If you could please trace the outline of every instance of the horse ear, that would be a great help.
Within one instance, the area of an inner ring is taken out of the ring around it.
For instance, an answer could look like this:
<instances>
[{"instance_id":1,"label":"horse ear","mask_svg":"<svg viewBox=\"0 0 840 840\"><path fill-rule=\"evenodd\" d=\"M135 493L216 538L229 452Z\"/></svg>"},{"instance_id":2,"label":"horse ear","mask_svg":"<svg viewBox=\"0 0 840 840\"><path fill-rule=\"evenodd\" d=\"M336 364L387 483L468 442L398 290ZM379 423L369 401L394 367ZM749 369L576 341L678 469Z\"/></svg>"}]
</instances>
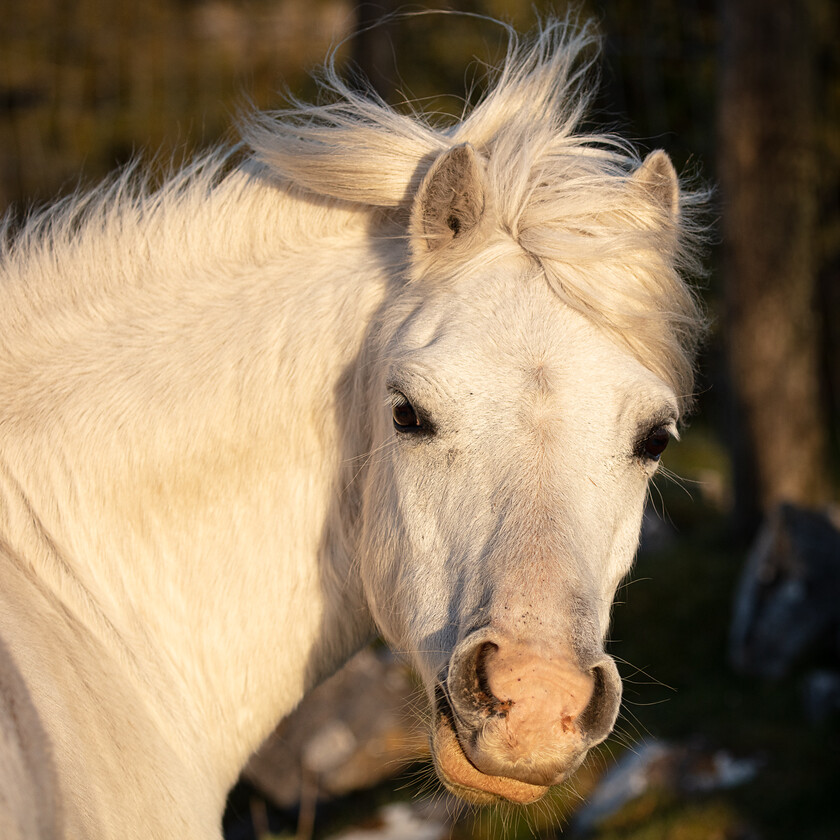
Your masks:
<instances>
[{"instance_id":1,"label":"horse ear","mask_svg":"<svg viewBox=\"0 0 840 840\"><path fill-rule=\"evenodd\" d=\"M442 153L434 162L421 183L414 201L411 213L411 229L412 243L416 253L435 250L468 235L480 222L485 210L485 189L483 168L477 154L471 145L465 143Z\"/></svg>"},{"instance_id":2,"label":"horse ear","mask_svg":"<svg viewBox=\"0 0 840 840\"><path fill-rule=\"evenodd\" d=\"M679 206L680 198L679 179L672 163L667 153L662 150L657 150L650 153L645 159L642 164L633 174L634 181L641 186L648 196L663 208L673 220L678 218L680 210Z\"/></svg>"}]
</instances>

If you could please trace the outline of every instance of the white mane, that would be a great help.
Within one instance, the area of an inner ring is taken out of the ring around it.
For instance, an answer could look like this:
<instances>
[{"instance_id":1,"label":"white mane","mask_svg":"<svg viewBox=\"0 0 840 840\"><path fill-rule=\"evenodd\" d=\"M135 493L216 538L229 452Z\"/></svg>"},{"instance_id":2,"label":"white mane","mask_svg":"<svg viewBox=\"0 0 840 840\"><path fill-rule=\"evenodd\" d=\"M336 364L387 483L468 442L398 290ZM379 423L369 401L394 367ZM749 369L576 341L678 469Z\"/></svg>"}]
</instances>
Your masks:
<instances>
[{"instance_id":1,"label":"white mane","mask_svg":"<svg viewBox=\"0 0 840 840\"><path fill-rule=\"evenodd\" d=\"M671 385L687 407L692 399L694 354L705 323L696 299L680 274L697 272L698 226L693 218L695 209L708 198L704 192L681 191L679 218L670 218L631 178L641 159L627 143L613 135L578 132L594 90L591 77L598 39L589 26L579 28L549 20L532 40L522 41L510 29L507 56L478 105L454 124L439 127L421 113L401 114L384 103L352 91L329 64L322 85L334 102L314 106L297 103L292 109L256 115L244 132L258 159L278 176L322 196L405 213L430 163L441 151L466 141L487 160L489 181L500 223L515 243L539 261L549 282L562 298L629 344L641 361Z\"/></svg>"},{"instance_id":2,"label":"white mane","mask_svg":"<svg viewBox=\"0 0 840 840\"><path fill-rule=\"evenodd\" d=\"M704 192L681 191L679 218L673 219L632 181L641 158L626 142L612 135L578 131L594 90L591 78L598 40L590 26L579 28L548 20L532 40L521 41L511 29L505 62L488 74L492 79L481 101L459 121L442 127L421 112L400 113L381 101L349 89L330 61L324 69L322 86L330 104L308 105L297 102L285 110L255 114L242 131L254 159L236 167L236 153L217 151L177 172L158 190L149 189L132 168L94 193L72 197L31 219L11 237L7 220L0 255L9 275L27 276L19 291L27 299L37 298L38 276L55 278L61 263L87 248L87 263L102 266L89 278L86 295L95 294L97 281L110 287L123 272L104 269L105 264L125 263L127 239L131 250L156 251L166 266L223 254L225 262L265 260L276 251L278 237L301 248L314 232L325 235L321 222L340 227L372 212L389 223L382 235L393 236L393 218L405 224L412 197L437 154L467 141L484 157L498 220L513 244L532 255L559 296L629 345L642 362L672 386L688 408L693 388L693 357L705 324L698 303L681 274L698 272L696 252L700 239L694 210L708 198ZM311 196L304 208L266 181L282 182L296 197ZM312 211L330 208L329 221ZM260 226L249 224L249 217L263 220ZM65 286L63 293L74 297L76 290ZM200 213L207 223L193 224ZM52 287L47 298L63 291Z\"/></svg>"}]
</instances>

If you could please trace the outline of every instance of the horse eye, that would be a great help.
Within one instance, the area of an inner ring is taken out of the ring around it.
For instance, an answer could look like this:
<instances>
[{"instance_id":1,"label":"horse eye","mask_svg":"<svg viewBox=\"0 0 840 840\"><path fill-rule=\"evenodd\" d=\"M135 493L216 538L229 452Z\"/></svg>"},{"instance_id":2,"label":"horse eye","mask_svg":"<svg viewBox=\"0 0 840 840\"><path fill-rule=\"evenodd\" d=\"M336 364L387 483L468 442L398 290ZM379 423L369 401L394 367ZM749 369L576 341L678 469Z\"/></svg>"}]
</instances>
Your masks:
<instances>
[{"instance_id":1,"label":"horse eye","mask_svg":"<svg viewBox=\"0 0 840 840\"><path fill-rule=\"evenodd\" d=\"M647 437L642 440L638 452L640 456L652 461L658 461L667 447L670 440L670 435L666 428L658 428L649 433Z\"/></svg>"},{"instance_id":2,"label":"horse eye","mask_svg":"<svg viewBox=\"0 0 840 840\"><path fill-rule=\"evenodd\" d=\"M392 411L394 425L398 432L413 432L422 431L423 427L419 419L415 410L405 397L399 395L400 401L394 404Z\"/></svg>"}]
</instances>

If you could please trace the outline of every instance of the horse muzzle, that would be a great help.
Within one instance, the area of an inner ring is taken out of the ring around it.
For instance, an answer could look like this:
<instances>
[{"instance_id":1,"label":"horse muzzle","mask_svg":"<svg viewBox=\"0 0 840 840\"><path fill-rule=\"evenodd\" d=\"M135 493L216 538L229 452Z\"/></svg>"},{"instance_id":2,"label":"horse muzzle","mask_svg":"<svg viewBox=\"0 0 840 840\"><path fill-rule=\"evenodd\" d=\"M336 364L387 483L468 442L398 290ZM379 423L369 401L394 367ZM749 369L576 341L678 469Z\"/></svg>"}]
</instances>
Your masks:
<instances>
[{"instance_id":1,"label":"horse muzzle","mask_svg":"<svg viewBox=\"0 0 840 840\"><path fill-rule=\"evenodd\" d=\"M524 805L539 800L551 786L565 781L578 767L591 747L605 739L614 725L620 703L621 683L613 660L602 653L589 668L581 668L576 657L560 652L547 655L544 649L486 628L472 634L457 646L450 661L447 680L436 685L432 752L439 777L451 791L468 800L480 804L501 799Z\"/></svg>"}]
</instances>

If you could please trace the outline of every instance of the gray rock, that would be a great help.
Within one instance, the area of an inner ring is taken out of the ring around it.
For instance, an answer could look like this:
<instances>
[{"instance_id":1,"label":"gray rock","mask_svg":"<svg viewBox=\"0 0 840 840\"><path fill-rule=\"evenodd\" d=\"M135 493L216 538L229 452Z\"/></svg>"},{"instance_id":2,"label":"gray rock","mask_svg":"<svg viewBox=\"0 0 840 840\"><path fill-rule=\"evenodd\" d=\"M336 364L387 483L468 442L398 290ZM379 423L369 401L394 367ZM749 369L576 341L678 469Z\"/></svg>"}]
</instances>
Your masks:
<instances>
[{"instance_id":1,"label":"gray rock","mask_svg":"<svg viewBox=\"0 0 840 840\"><path fill-rule=\"evenodd\" d=\"M375 825L369 827L352 829L334 836L329 840L446 840L450 834L450 826L448 820L435 813L430 813L425 809L414 804L404 803L393 803L383 807L378 813Z\"/></svg>"},{"instance_id":2,"label":"gray rock","mask_svg":"<svg viewBox=\"0 0 840 840\"><path fill-rule=\"evenodd\" d=\"M792 666L818 640L832 634L837 642L840 628L840 532L829 514L784 504L780 506L765 521L748 556L736 595L730 641L730 657L737 670L767 678L778 679L788 674Z\"/></svg>"},{"instance_id":3,"label":"gray rock","mask_svg":"<svg viewBox=\"0 0 840 840\"><path fill-rule=\"evenodd\" d=\"M406 666L396 661L389 653L365 649L336 674L308 696L294 713L286 718L252 758L244 772L245 777L271 801L280 807L296 807L302 799L333 797L371 786L399 772L401 768L428 755L427 737L420 721L410 710L417 705L418 691Z\"/></svg>"},{"instance_id":4,"label":"gray rock","mask_svg":"<svg viewBox=\"0 0 840 840\"><path fill-rule=\"evenodd\" d=\"M757 759L748 757L736 758L724 749L709 750L703 746L676 744L654 740L636 745L622 756L616 765L603 776L589 798L572 818L572 836L581 837L593 834L610 818L618 813L629 803L652 790L666 791L675 796L683 796L731 788L745 783L754 778L762 763Z\"/></svg>"}]
</instances>

